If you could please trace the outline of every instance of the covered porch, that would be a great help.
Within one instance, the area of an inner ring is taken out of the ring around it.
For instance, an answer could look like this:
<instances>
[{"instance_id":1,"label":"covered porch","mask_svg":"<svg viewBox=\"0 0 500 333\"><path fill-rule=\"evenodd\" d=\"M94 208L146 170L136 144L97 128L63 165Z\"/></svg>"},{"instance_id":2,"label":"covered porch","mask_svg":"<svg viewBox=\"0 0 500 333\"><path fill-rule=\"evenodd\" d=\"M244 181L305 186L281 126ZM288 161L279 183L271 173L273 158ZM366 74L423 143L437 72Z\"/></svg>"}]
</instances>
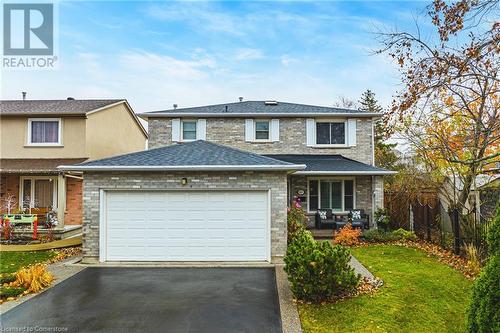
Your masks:
<instances>
[{"instance_id":1,"label":"covered porch","mask_svg":"<svg viewBox=\"0 0 500 333\"><path fill-rule=\"evenodd\" d=\"M36 214L39 222L39 234L48 233L46 222L53 215L57 221L57 226L52 230L55 238L63 238L76 235L81 232L82 216L82 176L78 174L63 173L57 170L57 165L82 162L82 159L0 159L0 214L15 214L19 222L19 214ZM21 235L29 234L32 227L30 223L20 223L13 233Z\"/></svg>"},{"instance_id":2,"label":"covered porch","mask_svg":"<svg viewBox=\"0 0 500 333\"><path fill-rule=\"evenodd\" d=\"M383 176L395 173L395 172L387 170L346 158L340 155L268 155L271 157L293 163L307 165L306 169L294 173L288 176L288 199L290 204L296 198L300 199L302 206L308 217L308 228L316 230L316 215L319 210L331 210L335 218L346 221L349 213L356 210L360 211L367 216L369 229L374 226L374 212L384 207L384 180ZM318 231L317 235L332 235L331 229Z\"/></svg>"}]
</instances>

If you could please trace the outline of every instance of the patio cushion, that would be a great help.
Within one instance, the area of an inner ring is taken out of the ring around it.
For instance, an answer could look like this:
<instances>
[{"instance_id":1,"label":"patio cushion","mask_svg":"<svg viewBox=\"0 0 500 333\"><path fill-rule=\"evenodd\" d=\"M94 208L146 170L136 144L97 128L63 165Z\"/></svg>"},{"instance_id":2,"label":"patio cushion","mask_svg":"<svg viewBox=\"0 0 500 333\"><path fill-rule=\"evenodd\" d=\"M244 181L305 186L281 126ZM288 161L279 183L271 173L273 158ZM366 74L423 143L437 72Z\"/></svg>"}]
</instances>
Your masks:
<instances>
[{"instance_id":1,"label":"patio cushion","mask_svg":"<svg viewBox=\"0 0 500 333\"><path fill-rule=\"evenodd\" d=\"M352 210L351 212L351 216L352 220L358 220L362 218L361 216L362 214L360 210Z\"/></svg>"},{"instance_id":2,"label":"patio cushion","mask_svg":"<svg viewBox=\"0 0 500 333\"><path fill-rule=\"evenodd\" d=\"M320 218L320 219L325 220L327 219L327 211L322 210L318 210L318 214Z\"/></svg>"}]
</instances>

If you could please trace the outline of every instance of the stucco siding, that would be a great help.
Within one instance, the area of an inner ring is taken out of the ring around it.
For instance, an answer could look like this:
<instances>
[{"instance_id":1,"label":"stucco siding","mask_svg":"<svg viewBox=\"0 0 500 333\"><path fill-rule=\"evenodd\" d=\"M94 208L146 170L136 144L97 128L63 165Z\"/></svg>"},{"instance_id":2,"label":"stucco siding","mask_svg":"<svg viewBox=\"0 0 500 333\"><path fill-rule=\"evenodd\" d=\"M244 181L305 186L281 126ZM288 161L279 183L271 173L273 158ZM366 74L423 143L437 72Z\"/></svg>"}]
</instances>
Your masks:
<instances>
[{"instance_id":1,"label":"stucco siding","mask_svg":"<svg viewBox=\"0 0 500 333\"><path fill-rule=\"evenodd\" d=\"M64 117L50 116L50 118L61 118L61 124L62 128L61 133L61 146L28 146L28 119L31 117L10 117L0 117L0 152L1 158L61 158L83 158L88 157L85 141L86 132L85 117Z\"/></svg>"},{"instance_id":2,"label":"stucco siding","mask_svg":"<svg viewBox=\"0 0 500 333\"><path fill-rule=\"evenodd\" d=\"M146 148L146 137L139 126L124 104L120 104L101 111L89 114L86 125L87 129L87 133L86 140L90 160L97 159L143 150Z\"/></svg>"},{"instance_id":3,"label":"stucco siding","mask_svg":"<svg viewBox=\"0 0 500 333\"><path fill-rule=\"evenodd\" d=\"M258 172L235 172L225 173L217 172L209 173L197 172L189 173L173 172L169 173L159 172L150 172L116 173L106 172L98 173L94 172L84 174L83 195L84 208L83 227L83 255L87 262L97 261L99 256L99 239L100 189L173 190L222 190L226 189L237 190L271 190L271 257L274 262L280 262L285 253L287 236L286 231L287 181L285 172L262 173ZM184 176L188 178L188 186L181 185L181 180Z\"/></svg>"}]
</instances>

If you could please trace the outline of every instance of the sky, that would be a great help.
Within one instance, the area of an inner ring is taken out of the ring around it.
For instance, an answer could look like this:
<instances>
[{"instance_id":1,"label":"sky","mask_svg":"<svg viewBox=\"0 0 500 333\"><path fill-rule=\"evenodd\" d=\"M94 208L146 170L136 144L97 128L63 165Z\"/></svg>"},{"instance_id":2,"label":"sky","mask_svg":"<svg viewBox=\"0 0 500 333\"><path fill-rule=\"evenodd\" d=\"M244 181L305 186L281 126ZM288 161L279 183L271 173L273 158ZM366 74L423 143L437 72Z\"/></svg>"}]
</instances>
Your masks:
<instances>
[{"instance_id":1,"label":"sky","mask_svg":"<svg viewBox=\"0 0 500 333\"><path fill-rule=\"evenodd\" d=\"M232 102L236 102L240 96L247 100L273 100L330 106L341 96L357 101L364 90L372 89L383 106L387 106L398 88L399 78L396 65L385 55L372 55L379 46L375 32L382 30L413 30L415 18L425 33L427 21L423 15L427 2L395 1L386 2L382 1L261 2L203 2L63 1L58 4L59 40L58 68L51 70L18 70L2 71L1 88L2 99L21 99L21 91L27 91L27 99L102 98L126 98L137 113L171 108L174 103L182 107Z\"/></svg>"}]
</instances>

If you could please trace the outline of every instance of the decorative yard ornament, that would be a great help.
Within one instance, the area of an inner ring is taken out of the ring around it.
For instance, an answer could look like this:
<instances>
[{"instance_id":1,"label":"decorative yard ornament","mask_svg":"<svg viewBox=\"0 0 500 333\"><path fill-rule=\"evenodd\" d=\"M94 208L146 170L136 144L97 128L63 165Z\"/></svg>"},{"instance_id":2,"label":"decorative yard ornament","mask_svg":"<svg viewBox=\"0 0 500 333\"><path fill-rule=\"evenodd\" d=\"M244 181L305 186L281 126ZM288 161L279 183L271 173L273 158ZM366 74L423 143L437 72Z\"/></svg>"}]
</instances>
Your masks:
<instances>
[{"instance_id":1,"label":"decorative yard ornament","mask_svg":"<svg viewBox=\"0 0 500 333\"><path fill-rule=\"evenodd\" d=\"M7 215L8 213L10 215L12 210L16 207L17 203L17 201L14 195L10 194L8 194L2 199L0 208L1 206L2 211L7 211Z\"/></svg>"}]
</instances>

